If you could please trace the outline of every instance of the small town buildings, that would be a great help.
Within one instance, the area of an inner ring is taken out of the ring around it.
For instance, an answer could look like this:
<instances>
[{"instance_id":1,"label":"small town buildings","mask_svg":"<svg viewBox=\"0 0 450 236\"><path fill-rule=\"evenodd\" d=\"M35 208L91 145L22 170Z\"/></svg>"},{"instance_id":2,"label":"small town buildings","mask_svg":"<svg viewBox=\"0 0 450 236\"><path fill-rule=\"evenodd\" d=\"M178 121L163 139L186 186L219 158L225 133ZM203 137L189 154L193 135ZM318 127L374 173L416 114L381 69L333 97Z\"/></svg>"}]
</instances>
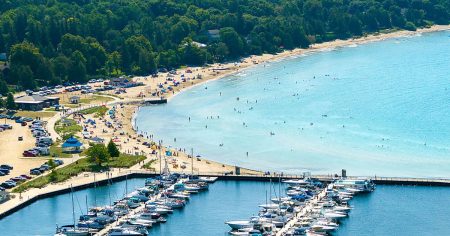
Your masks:
<instances>
[{"instance_id":1,"label":"small town buildings","mask_svg":"<svg viewBox=\"0 0 450 236\"><path fill-rule=\"evenodd\" d=\"M77 139L73 137L71 137L65 141L62 145L63 152L66 153L77 153L81 152L82 143Z\"/></svg>"},{"instance_id":2,"label":"small town buildings","mask_svg":"<svg viewBox=\"0 0 450 236\"><path fill-rule=\"evenodd\" d=\"M34 111L38 111L52 106L59 105L59 102L60 98L58 97L49 97L37 95L29 95L25 96L17 97L15 100L16 106L17 104L18 109L25 110Z\"/></svg>"},{"instance_id":3,"label":"small town buildings","mask_svg":"<svg viewBox=\"0 0 450 236\"><path fill-rule=\"evenodd\" d=\"M73 104L79 104L80 102L80 97L78 96L74 96L70 97L70 103Z\"/></svg>"}]
</instances>

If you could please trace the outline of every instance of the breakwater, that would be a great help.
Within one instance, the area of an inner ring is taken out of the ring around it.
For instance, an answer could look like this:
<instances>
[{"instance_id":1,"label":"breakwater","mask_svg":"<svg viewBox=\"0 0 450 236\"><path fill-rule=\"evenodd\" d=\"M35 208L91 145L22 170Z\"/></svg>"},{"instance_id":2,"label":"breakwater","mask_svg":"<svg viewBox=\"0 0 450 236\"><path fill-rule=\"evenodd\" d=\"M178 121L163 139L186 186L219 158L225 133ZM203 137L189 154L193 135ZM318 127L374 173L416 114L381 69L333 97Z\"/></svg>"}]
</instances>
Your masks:
<instances>
[{"instance_id":1,"label":"breakwater","mask_svg":"<svg viewBox=\"0 0 450 236\"><path fill-rule=\"evenodd\" d=\"M412 178L390 177L373 177L372 179L375 184L388 185L401 185L434 186L443 186L450 187L450 179L422 178ZM72 186L75 191L98 186L106 185L111 182L115 182L127 179L153 177L159 175L159 173L141 170L134 170L132 171L125 171L121 172L116 175L109 178L100 179L86 183L76 185ZM40 193L27 199L22 199L18 204L14 204L0 212L0 219L1 219L35 202L38 200L70 192L71 190L70 186L66 186L55 190L47 191L44 190ZM277 181L280 179L280 175L238 175L222 173L199 173L199 176L207 176L218 177L218 180L267 181ZM310 176L324 182L329 183L333 181L334 177L332 176L318 175ZM302 175L282 175L281 179L293 179L302 178ZM350 179L360 177L349 176ZM2 203L7 204L8 202Z\"/></svg>"}]
</instances>

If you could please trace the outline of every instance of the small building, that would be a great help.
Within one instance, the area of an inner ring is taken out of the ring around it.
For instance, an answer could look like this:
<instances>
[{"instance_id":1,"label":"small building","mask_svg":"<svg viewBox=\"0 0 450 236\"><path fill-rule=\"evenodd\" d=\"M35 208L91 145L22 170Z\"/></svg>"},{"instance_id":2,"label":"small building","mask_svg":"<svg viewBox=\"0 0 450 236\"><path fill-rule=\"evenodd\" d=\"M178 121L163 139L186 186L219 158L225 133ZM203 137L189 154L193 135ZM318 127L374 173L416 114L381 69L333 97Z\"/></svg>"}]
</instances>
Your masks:
<instances>
[{"instance_id":1,"label":"small building","mask_svg":"<svg viewBox=\"0 0 450 236\"><path fill-rule=\"evenodd\" d=\"M59 105L59 102L60 98L58 97L49 97L37 95L27 95L29 96L24 96L16 98L15 102L18 108L19 109L23 110L36 111L42 110L43 108L47 108L52 106Z\"/></svg>"},{"instance_id":2,"label":"small building","mask_svg":"<svg viewBox=\"0 0 450 236\"><path fill-rule=\"evenodd\" d=\"M212 40L216 40L220 39L220 30L216 29L211 29L213 30L208 30L207 34L209 39Z\"/></svg>"},{"instance_id":3,"label":"small building","mask_svg":"<svg viewBox=\"0 0 450 236\"><path fill-rule=\"evenodd\" d=\"M80 97L78 96L74 96L70 97L70 103L73 104L79 104L80 102Z\"/></svg>"},{"instance_id":4,"label":"small building","mask_svg":"<svg viewBox=\"0 0 450 236\"><path fill-rule=\"evenodd\" d=\"M77 153L81 152L82 143L77 140L79 139L77 139L72 136L68 139L62 144L62 148L64 153Z\"/></svg>"},{"instance_id":5,"label":"small building","mask_svg":"<svg viewBox=\"0 0 450 236\"><path fill-rule=\"evenodd\" d=\"M6 62L7 61L7 57L6 53L0 53L0 62Z\"/></svg>"}]
</instances>

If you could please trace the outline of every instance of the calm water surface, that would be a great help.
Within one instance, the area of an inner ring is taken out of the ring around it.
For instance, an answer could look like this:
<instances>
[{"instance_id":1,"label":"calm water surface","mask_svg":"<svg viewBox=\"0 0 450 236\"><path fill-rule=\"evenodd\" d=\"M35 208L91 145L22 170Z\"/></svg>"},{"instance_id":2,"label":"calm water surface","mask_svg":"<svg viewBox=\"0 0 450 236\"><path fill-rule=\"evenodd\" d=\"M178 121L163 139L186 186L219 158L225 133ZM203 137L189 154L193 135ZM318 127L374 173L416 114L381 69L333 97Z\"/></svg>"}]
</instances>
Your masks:
<instances>
[{"instance_id":1,"label":"calm water surface","mask_svg":"<svg viewBox=\"0 0 450 236\"><path fill-rule=\"evenodd\" d=\"M356 196L351 203L354 207L349 218L344 221L335 235L396 235L400 236L429 235L450 235L450 227L448 223L448 215L450 215L450 188L430 187L378 186L376 191L371 194ZM247 219L258 212L258 205L266 202L266 192L269 197L278 191L278 185L272 186L272 194L270 188L270 183L264 182L236 181L218 181L210 186L209 191L195 195L191 199L185 208L169 216L167 223L153 228L149 232L153 235L175 236L184 235L188 236L203 235L225 235L230 228L223 223L228 220ZM53 235L57 224L66 224L72 222L72 206L70 193L40 200L0 221L0 229L1 235L15 236L34 235ZM90 206L96 201L98 205L110 204L110 196L113 201L123 195L126 183L123 181L110 186L84 190L75 192L75 208L77 215L85 211L85 201L86 195ZM144 179L134 179L128 181L129 191L144 184Z\"/></svg>"},{"instance_id":2,"label":"calm water surface","mask_svg":"<svg viewBox=\"0 0 450 236\"><path fill-rule=\"evenodd\" d=\"M140 131L155 135L155 139L163 139L164 143L179 148L194 149L196 153L213 160L257 169L298 173L309 170L315 173L335 173L344 168L352 175L405 176L426 177L450 177L450 32L445 31L340 48L258 66L244 71L239 74L203 84L177 95L167 105L145 107L140 110L136 122Z\"/></svg>"}]
</instances>

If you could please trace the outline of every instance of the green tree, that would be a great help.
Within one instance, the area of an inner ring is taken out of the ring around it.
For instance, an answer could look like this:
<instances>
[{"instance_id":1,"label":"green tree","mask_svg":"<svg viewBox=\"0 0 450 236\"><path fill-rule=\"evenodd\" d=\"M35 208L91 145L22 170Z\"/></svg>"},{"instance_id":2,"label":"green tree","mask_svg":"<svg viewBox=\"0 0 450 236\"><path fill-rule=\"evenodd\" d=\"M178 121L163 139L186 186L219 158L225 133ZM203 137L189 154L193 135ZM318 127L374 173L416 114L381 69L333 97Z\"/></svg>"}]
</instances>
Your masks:
<instances>
[{"instance_id":1,"label":"green tree","mask_svg":"<svg viewBox=\"0 0 450 236\"><path fill-rule=\"evenodd\" d=\"M59 55L51 60L52 69L54 73L54 75L60 79L61 80L65 80L68 74L69 69L71 65L71 63L70 59L63 55Z\"/></svg>"},{"instance_id":2,"label":"green tree","mask_svg":"<svg viewBox=\"0 0 450 236\"><path fill-rule=\"evenodd\" d=\"M124 66L127 71L133 71L138 74L147 74L152 73L156 71L156 62L152 47L148 39L141 35L137 36L133 36L127 39L124 46L122 54L122 58Z\"/></svg>"},{"instance_id":3,"label":"green tree","mask_svg":"<svg viewBox=\"0 0 450 236\"><path fill-rule=\"evenodd\" d=\"M229 51L230 56L232 57L236 57L243 54L244 52L243 48L244 46L242 39L234 29L230 27L225 27L227 28L222 28L220 31L220 38L222 42L226 45Z\"/></svg>"},{"instance_id":4,"label":"green tree","mask_svg":"<svg viewBox=\"0 0 450 236\"><path fill-rule=\"evenodd\" d=\"M14 110L16 109L16 105L14 101L14 97L13 97L12 93L8 93L6 101L6 108L10 110Z\"/></svg>"},{"instance_id":5,"label":"green tree","mask_svg":"<svg viewBox=\"0 0 450 236\"><path fill-rule=\"evenodd\" d=\"M5 80L3 79L2 74L0 71L0 93L1 95L5 95L8 94L9 90L9 89Z\"/></svg>"},{"instance_id":6,"label":"green tree","mask_svg":"<svg viewBox=\"0 0 450 236\"><path fill-rule=\"evenodd\" d=\"M107 146L108 152L111 157L119 157L120 153L120 152L117 147L115 143L111 140L110 140Z\"/></svg>"},{"instance_id":7,"label":"green tree","mask_svg":"<svg viewBox=\"0 0 450 236\"><path fill-rule=\"evenodd\" d=\"M25 89L35 89L37 84L34 78L33 72L30 67L31 66L20 65L16 65L18 66L14 66L11 72L11 75L15 78L16 78L19 84L20 85Z\"/></svg>"},{"instance_id":8,"label":"green tree","mask_svg":"<svg viewBox=\"0 0 450 236\"><path fill-rule=\"evenodd\" d=\"M68 80L74 82L86 82L87 80L86 65L86 60L84 56L79 50L73 52L70 58L71 64L70 62L70 67L68 71Z\"/></svg>"},{"instance_id":9,"label":"green tree","mask_svg":"<svg viewBox=\"0 0 450 236\"><path fill-rule=\"evenodd\" d=\"M91 162L92 162L100 166L105 162L108 161L109 157L110 157L107 148L102 144L95 144L87 149L87 156Z\"/></svg>"}]
</instances>

